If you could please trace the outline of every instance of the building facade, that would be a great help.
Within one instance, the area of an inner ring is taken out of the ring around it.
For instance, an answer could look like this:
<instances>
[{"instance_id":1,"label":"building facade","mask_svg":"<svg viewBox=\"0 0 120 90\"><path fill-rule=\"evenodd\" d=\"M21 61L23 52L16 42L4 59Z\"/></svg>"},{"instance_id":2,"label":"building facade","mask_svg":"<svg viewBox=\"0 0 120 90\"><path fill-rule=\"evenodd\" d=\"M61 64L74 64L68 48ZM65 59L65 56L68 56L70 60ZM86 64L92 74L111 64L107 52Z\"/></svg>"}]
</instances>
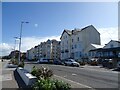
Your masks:
<instances>
[{"instance_id":1,"label":"building facade","mask_svg":"<svg viewBox=\"0 0 120 90\"><path fill-rule=\"evenodd\" d=\"M31 49L27 51L26 57L30 60L35 59L33 60L38 60L42 58L54 60L55 59L60 59L60 41L54 40L55 39L51 40L48 39L46 42L42 42L38 45L33 48L31 48Z\"/></svg>"},{"instance_id":2,"label":"building facade","mask_svg":"<svg viewBox=\"0 0 120 90\"><path fill-rule=\"evenodd\" d=\"M27 50L26 54L26 58L29 60L34 60L35 58L35 48L31 48L30 50Z\"/></svg>"},{"instance_id":3,"label":"building facade","mask_svg":"<svg viewBox=\"0 0 120 90\"><path fill-rule=\"evenodd\" d=\"M61 38L61 59L63 59L72 58L76 60L80 60L84 57L87 57L88 55L89 50L87 50L87 46L88 48L91 43L94 44L98 44L98 45L102 44L100 42L100 34L95 28L93 25L91 25L84 28L80 29L75 28L74 30L64 30L62 34L60 40Z\"/></svg>"},{"instance_id":4,"label":"building facade","mask_svg":"<svg viewBox=\"0 0 120 90\"><path fill-rule=\"evenodd\" d=\"M111 41L106 44L103 48L93 49L89 51L91 59L92 58L97 58L102 60L103 61L106 59L111 59L112 61L112 67L116 67L118 62L120 61L120 56L119 58L120 50L120 41L111 40Z\"/></svg>"}]
</instances>

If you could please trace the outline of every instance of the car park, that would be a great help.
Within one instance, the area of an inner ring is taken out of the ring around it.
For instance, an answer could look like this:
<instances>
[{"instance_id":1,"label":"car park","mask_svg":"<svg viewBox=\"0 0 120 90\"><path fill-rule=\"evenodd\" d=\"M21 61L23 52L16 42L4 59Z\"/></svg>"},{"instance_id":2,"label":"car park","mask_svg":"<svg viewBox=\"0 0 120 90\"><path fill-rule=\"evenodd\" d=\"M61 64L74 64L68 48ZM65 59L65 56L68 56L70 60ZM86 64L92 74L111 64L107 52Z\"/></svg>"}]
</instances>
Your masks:
<instances>
[{"instance_id":1,"label":"car park","mask_svg":"<svg viewBox=\"0 0 120 90\"><path fill-rule=\"evenodd\" d=\"M68 66L66 65L71 66L75 66L79 67L81 65L73 59L66 59L64 62L65 65Z\"/></svg>"}]
</instances>

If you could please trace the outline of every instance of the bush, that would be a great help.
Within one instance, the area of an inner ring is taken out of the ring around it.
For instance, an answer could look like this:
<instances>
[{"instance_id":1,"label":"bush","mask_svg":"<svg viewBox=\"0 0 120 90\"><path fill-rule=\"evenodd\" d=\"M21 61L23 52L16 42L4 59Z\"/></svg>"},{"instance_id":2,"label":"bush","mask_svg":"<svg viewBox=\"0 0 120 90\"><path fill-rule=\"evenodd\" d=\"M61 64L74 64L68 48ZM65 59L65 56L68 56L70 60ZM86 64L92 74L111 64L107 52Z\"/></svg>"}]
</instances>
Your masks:
<instances>
[{"instance_id":1,"label":"bush","mask_svg":"<svg viewBox=\"0 0 120 90\"><path fill-rule=\"evenodd\" d=\"M21 63L17 66L20 67L24 68L24 62L19 62Z\"/></svg>"},{"instance_id":2,"label":"bush","mask_svg":"<svg viewBox=\"0 0 120 90\"><path fill-rule=\"evenodd\" d=\"M85 65L85 62L79 62L80 65Z\"/></svg>"},{"instance_id":3,"label":"bush","mask_svg":"<svg viewBox=\"0 0 120 90\"><path fill-rule=\"evenodd\" d=\"M66 83L62 81L54 80L55 85L57 90L70 90L70 84Z\"/></svg>"},{"instance_id":4,"label":"bush","mask_svg":"<svg viewBox=\"0 0 120 90\"><path fill-rule=\"evenodd\" d=\"M56 90L56 87L54 82L49 79L41 79L37 81L33 86L33 90Z\"/></svg>"},{"instance_id":5,"label":"bush","mask_svg":"<svg viewBox=\"0 0 120 90\"><path fill-rule=\"evenodd\" d=\"M98 62L94 60L90 62L90 65L97 66L98 64Z\"/></svg>"},{"instance_id":6,"label":"bush","mask_svg":"<svg viewBox=\"0 0 120 90\"><path fill-rule=\"evenodd\" d=\"M44 79L49 79L52 75L53 77L53 71L47 68L42 67L40 68L36 68L35 65L32 69L31 74L35 76L39 79L43 78Z\"/></svg>"},{"instance_id":7,"label":"bush","mask_svg":"<svg viewBox=\"0 0 120 90\"><path fill-rule=\"evenodd\" d=\"M10 59L12 60L8 63L11 64L18 65L18 60L16 59Z\"/></svg>"},{"instance_id":8,"label":"bush","mask_svg":"<svg viewBox=\"0 0 120 90\"><path fill-rule=\"evenodd\" d=\"M54 80L53 80L49 78L53 76L53 74L52 70L51 70L47 68L42 67L40 68L36 68L35 65L32 69L31 74L37 77L38 79L38 81L33 85L32 86L33 90L69 90L70 88L70 84L66 83L62 81Z\"/></svg>"},{"instance_id":9,"label":"bush","mask_svg":"<svg viewBox=\"0 0 120 90\"><path fill-rule=\"evenodd\" d=\"M33 90L70 90L70 85L62 81L55 80L47 79L40 79L42 80L38 80L33 86Z\"/></svg>"}]
</instances>

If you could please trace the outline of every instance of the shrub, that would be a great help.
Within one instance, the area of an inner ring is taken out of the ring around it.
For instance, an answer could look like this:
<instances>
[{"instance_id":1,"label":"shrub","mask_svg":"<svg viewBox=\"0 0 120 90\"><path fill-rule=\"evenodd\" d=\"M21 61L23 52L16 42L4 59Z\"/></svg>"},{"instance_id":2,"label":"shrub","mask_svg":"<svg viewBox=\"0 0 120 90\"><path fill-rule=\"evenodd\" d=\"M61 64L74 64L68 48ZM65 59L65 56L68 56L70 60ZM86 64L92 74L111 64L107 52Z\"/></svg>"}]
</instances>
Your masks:
<instances>
[{"instance_id":1,"label":"shrub","mask_svg":"<svg viewBox=\"0 0 120 90\"><path fill-rule=\"evenodd\" d=\"M56 90L56 87L54 82L49 79L41 79L37 81L33 86L33 90Z\"/></svg>"},{"instance_id":2,"label":"shrub","mask_svg":"<svg viewBox=\"0 0 120 90\"><path fill-rule=\"evenodd\" d=\"M36 68L34 65L31 72L31 74L37 77L38 79L36 83L32 86L33 90L69 90L70 88L70 84L66 83L62 81L54 80L53 80L49 78L53 76L53 71L47 68L42 67L40 68Z\"/></svg>"},{"instance_id":3,"label":"shrub","mask_svg":"<svg viewBox=\"0 0 120 90\"><path fill-rule=\"evenodd\" d=\"M33 86L33 90L70 90L70 85L69 84L62 81L55 80L47 79L40 79L42 80L38 80Z\"/></svg>"},{"instance_id":4,"label":"shrub","mask_svg":"<svg viewBox=\"0 0 120 90\"><path fill-rule=\"evenodd\" d=\"M80 65L85 65L85 62L79 62Z\"/></svg>"},{"instance_id":5,"label":"shrub","mask_svg":"<svg viewBox=\"0 0 120 90\"><path fill-rule=\"evenodd\" d=\"M11 61L10 62L15 65L18 65L18 63L17 59L11 59Z\"/></svg>"},{"instance_id":6,"label":"shrub","mask_svg":"<svg viewBox=\"0 0 120 90\"><path fill-rule=\"evenodd\" d=\"M57 89L58 90L70 90L70 84L66 83L62 81L54 80L55 85Z\"/></svg>"},{"instance_id":7,"label":"shrub","mask_svg":"<svg viewBox=\"0 0 120 90\"><path fill-rule=\"evenodd\" d=\"M21 63L17 66L20 67L24 68L24 62L19 62Z\"/></svg>"},{"instance_id":8,"label":"shrub","mask_svg":"<svg viewBox=\"0 0 120 90\"><path fill-rule=\"evenodd\" d=\"M49 79L52 75L53 77L53 71L47 68L42 67L40 68L36 68L35 65L32 69L31 74L35 76L39 79L43 78L44 79Z\"/></svg>"},{"instance_id":9,"label":"shrub","mask_svg":"<svg viewBox=\"0 0 120 90\"><path fill-rule=\"evenodd\" d=\"M31 74L35 76L39 79L41 75L41 71L37 68L34 66L33 67L31 73Z\"/></svg>"}]
</instances>

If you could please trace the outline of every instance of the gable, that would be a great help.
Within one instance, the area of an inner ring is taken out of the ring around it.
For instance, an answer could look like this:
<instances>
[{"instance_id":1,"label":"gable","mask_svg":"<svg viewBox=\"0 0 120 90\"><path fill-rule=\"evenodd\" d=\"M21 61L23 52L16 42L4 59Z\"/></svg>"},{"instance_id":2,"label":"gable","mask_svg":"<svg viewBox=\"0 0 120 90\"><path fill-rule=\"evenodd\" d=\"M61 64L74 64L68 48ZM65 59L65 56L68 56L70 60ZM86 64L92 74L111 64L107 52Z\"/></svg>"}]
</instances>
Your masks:
<instances>
[{"instance_id":1,"label":"gable","mask_svg":"<svg viewBox=\"0 0 120 90\"><path fill-rule=\"evenodd\" d=\"M70 36L71 32L70 34L70 30L69 32L65 30L64 30L60 38L61 40L62 38L65 33L69 36Z\"/></svg>"},{"instance_id":2,"label":"gable","mask_svg":"<svg viewBox=\"0 0 120 90\"><path fill-rule=\"evenodd\" d=\"M120 43L119 41L116 41L112 40L106 44L103 48L108 48L119 47Z\"/></svg>"},{"instance_id":3,"label":"gable","mask_svg":"<svg viewBox=\"0 0 120 90\"><path fill-rule=\"evenodd\" d=\"M87 31L87 29L92 30L93 30L100 35L100 34L97 30L93 25L90 25L86 27L81 29L81 31Z\"/></svg>"}]
</instances>

